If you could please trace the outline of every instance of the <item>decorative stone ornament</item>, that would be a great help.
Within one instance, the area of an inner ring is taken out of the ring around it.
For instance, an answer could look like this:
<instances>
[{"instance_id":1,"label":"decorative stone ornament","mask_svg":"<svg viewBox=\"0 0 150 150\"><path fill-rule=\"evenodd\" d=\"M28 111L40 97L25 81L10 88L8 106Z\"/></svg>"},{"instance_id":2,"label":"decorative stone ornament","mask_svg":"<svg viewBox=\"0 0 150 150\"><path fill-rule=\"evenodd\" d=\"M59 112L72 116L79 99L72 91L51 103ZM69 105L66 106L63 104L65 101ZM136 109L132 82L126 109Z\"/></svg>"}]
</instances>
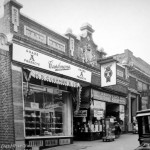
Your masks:
<instances>
[{"instance_id":1,"label":"decorative stone ornament","mask_svg":"<svg viewBox=\"0 0 150 150\"><path fill-rule=\"evenodd\" d=\"M6 35L2 33L0 33L0 49L7 51L9 51L9 45L12 44L12 39L13 35L11 34Z\"/></svg>"}]
</instances>

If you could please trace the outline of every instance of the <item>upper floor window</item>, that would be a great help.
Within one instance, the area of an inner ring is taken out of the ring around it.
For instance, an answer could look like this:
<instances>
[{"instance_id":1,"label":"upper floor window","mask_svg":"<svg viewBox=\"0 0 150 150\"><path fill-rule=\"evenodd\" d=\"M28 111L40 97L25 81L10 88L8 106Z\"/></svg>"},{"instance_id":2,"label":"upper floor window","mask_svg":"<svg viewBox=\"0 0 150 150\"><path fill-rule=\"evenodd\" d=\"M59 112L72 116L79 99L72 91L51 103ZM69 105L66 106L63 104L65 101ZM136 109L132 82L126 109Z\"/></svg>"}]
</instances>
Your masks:
<instances>
[{"instance_id":1,"label":"upper floor window","mask_svg":"<svg viewBox=\"0 0 150 150\"><path fill-rule=\"evenodd\" d=\"M140 91L144 91L148 89L148 85L140 81L138 81L138 90Z\"/></svg>"}]
</instances>

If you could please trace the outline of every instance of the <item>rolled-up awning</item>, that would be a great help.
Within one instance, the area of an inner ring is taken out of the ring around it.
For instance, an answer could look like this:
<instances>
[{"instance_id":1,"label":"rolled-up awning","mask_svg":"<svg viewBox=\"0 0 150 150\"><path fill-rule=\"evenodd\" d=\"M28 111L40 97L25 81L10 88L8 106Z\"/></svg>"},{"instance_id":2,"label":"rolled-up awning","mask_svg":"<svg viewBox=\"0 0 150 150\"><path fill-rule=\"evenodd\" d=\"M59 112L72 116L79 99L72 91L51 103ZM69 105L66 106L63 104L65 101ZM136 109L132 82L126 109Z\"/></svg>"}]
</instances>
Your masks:
<instances>
[{"instance_id":1,"label":"rolled-up awning","mask_svg":"<svg viewBox=\"0 0 150 150\"><path fill-rule=\"evenodd\" d=\"M148 113L140 113L135 116L137 117L146 116L150 116L150 112Z\"/></svg>"},{"instance_id":2,"label":"rolled-up awning","mask_svg":"<svg viewBox=\"0 0 150 150\"><path fill-rule=\"evenodd\" d=\"M29 70L31 71L30 75L35 78L38 79L39 79L50 82L57 84L68 86L73 87L80 87L80 84L74 81L67 79L66 79L59 77L48 74L33 70Z\"/></svg>"}]
</instances>

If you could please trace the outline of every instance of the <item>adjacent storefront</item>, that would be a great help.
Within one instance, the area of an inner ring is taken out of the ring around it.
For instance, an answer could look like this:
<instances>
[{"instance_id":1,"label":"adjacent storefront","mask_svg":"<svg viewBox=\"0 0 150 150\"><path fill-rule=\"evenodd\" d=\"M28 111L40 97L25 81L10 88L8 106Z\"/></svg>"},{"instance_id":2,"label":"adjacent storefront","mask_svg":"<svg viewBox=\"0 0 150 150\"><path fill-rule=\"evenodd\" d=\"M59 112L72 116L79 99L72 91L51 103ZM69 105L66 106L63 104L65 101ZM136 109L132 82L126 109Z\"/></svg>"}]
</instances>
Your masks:
<instances>
[{"instance_id":1,"label":"adjacent storefront","mask_svg":"<svg viewBox=\"0 0 150 150\"><path fill-rule=\"evenodd\" d=\"M79 112L80 101L81 85L77 80L84 81L90 83L91 77L91 72L54 58L32 49L21 46L22 45L13 44L13 62L12 66L13 70L20 70L22 77L14 82L22 82L22 96L23 102L21 106L20 102L14 104L22 108L23 111L21 112L23 116L24 133L25 143L28 149L35 147L40 148L50 147L59 145L70 144L73 142L73 102L77 103L76 104L74 111ZM65 76L76 79L76 81L69 79Z\"/></svg>"},{"instance_id":2,"label":"adjacent storefront","mask_svg":"<svg viewBox=\"0 0 150 150\"><path fill-rule=\"evenodd\" d=\"M74 115L75 120L76 122L74 128L76 134L75 135L75 139L86 140L92 140L101 139L103 135L104 135L106 131L106 127L105 120L109 118L110 121L113 125L115 122L119 122L123 132L125 129L125 109L126 101L125 97L120 96L108 93L93 89L89 88L85 89L83 89L82 99L81 104L82 114L80 115ZM85 112L87 113L82 113Z\"/></svg>"},{"instance_id":3,"label":"adjacent storefront","mask_svg":"<svg viewBox=\"0 0 150 150\"><path fill-rule=\"evenodd\" d=\"M115 119L120 119L124 124L124 107L126 102L124 97L118 95L117 93L124 92L122 85L126 86L122 79L125 79L125 72L121 73L120 80L116 78L116 69L117 71L116 61L112 63L113 58L103 59L105 52L98 51L98 47L93 40L92 35L94 31L89 23L85 24L81 27L82 34L80 39L71 32L69 29L66 34L62 35L45 27L33 20L21 14L20 10L23 6L16 1L11 0L5 2L4 13L1 23L4 27L3 34L0 35L0 43L1 69L2 71L0 76L2 85L1 89L2 93L2 102L0 106L1 110L3 125L1 128L1 144L14 144L22 147L26 146L26 149L31 150L40 150L55 146L69 144L73 143L73 138L83 140L92 140L101 139L105 130L105 121L106 117L109 117L111 122L115 122ZM115 89L103 88L101 87L116 85L117 85ZM99 64L98 60L99 58L104 60Z\"/></svg>"}]
</instances>

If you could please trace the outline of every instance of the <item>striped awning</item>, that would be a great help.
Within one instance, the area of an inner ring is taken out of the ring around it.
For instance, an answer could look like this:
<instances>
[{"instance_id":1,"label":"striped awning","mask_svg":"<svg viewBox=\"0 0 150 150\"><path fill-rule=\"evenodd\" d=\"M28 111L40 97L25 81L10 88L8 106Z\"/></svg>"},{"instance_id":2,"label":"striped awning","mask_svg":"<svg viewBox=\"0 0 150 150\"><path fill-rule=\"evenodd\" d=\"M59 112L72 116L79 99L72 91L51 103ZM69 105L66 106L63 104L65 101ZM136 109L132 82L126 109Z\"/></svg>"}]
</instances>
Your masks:
<instances>
[{"instance_id":1,"label":"striped awning","mask_svg":"<svg viewBox=\"0 0 150 150\"><path fill-rule=\"evenodd\" d=\"M29 70L31 71L30 74L31 76L37 79L43 80L49 82L55 83L56 84L68 86L73 87L80 87L80 84L77 82L67 79L51 75L50 74L44 73L37 71L33 70Z\"/></svg>"}]
</instances>

